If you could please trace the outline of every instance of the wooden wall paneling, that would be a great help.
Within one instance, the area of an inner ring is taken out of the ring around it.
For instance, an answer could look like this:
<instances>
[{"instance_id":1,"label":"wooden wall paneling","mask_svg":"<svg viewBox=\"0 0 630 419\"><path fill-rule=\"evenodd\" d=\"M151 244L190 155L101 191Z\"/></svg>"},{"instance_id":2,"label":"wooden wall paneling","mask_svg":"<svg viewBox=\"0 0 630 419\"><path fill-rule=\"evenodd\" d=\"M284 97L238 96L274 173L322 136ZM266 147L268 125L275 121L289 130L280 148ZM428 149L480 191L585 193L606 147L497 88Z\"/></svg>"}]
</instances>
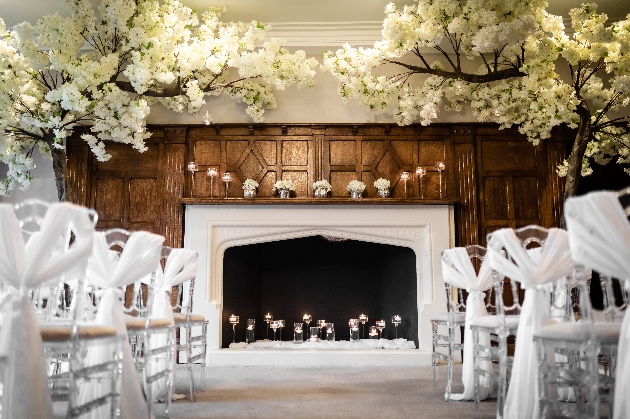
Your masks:
<instances>
[{"instance_id":1,"label":"wooden wall paneling","mask_svg":"<svg viewBox=\"0 0 630 419\"><path fill-rule=\"evenodd\" d=\"M90 150L87 144L77 134L77 137L69 139L66 146L67 158L67 201L79 205L87 207L89 202L89 188L91 181L91 161Z\"/></svg>"},{"instance_id":2,"label":"wooden wall paneling","mask_svg":"<svg viewBox=\"0 0 630 419\"><path fill-rule=\"evenodd\" d=\"M475 244L480 244L478 216L477 174L475 160L475 148L473 132L473 128L458 128L453 130L453 169L450 171L456 180L455 188L455 194L461 199L456 211L457 217L457 246L465 246Z\"/></svg>"},{"instance_id":3,"label":"wooden wall paneling","mask_svg":"<svg viewBox=\"0 0 630 419\"><path fill-rule=\"evenodd\" d=\"M165 245L178 248L183 246L183 208L179 201L184 195L186 180L187 163L186 142L187 138L182 136L182 132L169 129L165 129L164 136L163 156L161 176L163 188L163 198L161 203L162 213L162 220L161 233L165 238Z\"/></svg>"}]
</instances>

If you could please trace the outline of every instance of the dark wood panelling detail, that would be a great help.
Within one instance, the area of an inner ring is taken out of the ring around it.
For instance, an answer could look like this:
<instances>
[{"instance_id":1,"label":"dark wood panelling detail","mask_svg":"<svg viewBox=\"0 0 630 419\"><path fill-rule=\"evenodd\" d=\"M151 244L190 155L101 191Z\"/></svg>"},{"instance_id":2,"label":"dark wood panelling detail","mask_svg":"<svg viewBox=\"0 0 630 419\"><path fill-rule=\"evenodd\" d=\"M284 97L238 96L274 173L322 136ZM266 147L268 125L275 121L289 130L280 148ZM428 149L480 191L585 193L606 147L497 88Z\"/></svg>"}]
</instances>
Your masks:
<instances>
[{"instance_id":1,"label":"dark wood panelling detail","mask_svg":"<svg viewBox=\"0 0 630 419\"><path fill-rule=\"evenodd\" d=\"M555 175L555 168L566 156L566 142L557 134L536 148L515 130L498 130L495 126L463 124L400 127L393 125L369 124L294 125L286 124L226 124L219 126L174 126L152 127L153 137L147 141L147 152L139 153L128 145L108 144L107 149L113 157L109 162L97 162L79 136L68 141L69 169L69 198L74 202L94 207L100 214L98 229L117 227L149 230L166 236L166 244L176 247L182 246L183 210L180 199L192 197L192 177L186 164L194 160L200 167L195 175L194 196L202 200L210 197L210 184L206 169L214 166L220 175L215 179L212 194L215 200L225 197L225 185L219 177L228 170L233 176L227 193L230 198L242 198L242 182L249 177L259 182L258 196L261 204L271 202L273 184L278 178L291 179L296 185L295 196L308 204L308 198L313 196L312 182L325 178L333 185L332 197L346 199L349 195L345 188L350 180L359 179L366 183L365 198L376 198L373 181L383 176L391 182L392 201L404 202L405 189L400 177L404 170L412 174L407 184L407 198L415 203L460 202L456 205L457 245L485 244L485 234L503 227L517 227L534 223L546 226L559 226L562 213L563 180ZM426 168L423 201L415 169L419 166ZM446 164L446 171L440 174L435 167L440 160ZM440 180L443 198L440 202Z\"/></svg>"},{"instance_id":2,"label":"dark wood panelling detail","mask_svg":"<svg viewBox=\"0 0 630 419\"><path fill-rule=\"evenodd\" d=\"M67 167L68 171L67 188L67 201L83 206L88 206L88 192L90 172L89 167L91 157L89 148L84 141L79 142L67 145L67 152L68 162Z\"/></svg>"}]
</instances>

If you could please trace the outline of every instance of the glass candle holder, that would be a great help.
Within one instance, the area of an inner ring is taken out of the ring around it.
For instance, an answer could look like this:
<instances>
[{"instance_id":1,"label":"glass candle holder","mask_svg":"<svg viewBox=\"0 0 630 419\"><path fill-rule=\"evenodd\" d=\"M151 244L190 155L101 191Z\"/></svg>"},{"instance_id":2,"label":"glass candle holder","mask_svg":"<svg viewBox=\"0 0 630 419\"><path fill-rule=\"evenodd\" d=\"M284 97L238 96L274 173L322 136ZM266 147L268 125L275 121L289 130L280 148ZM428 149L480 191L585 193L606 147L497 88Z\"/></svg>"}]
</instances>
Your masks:
<instances>
[{"instance_id":1,"label":"glass candle holder","mask_svg":"<svg viewBox=\"0 0 630 419\"><path fill-rule=\"evenodd\" d=\"M335 334L334 323L326 323L326 340L331 341L335 341Z\"/></svg>"},{"instance_id":2,"label":"glass candle holder","mask_svg":"<svg viewBox=\"0 0 630 419\"><path fill-rule=\"evenodd\" d=\"M229 321L231 325L232 323L233 329L233 343L235 343L235 327L239 322L239 317L233 314L229 317Z\"/></svg>"},{"instance_id":3,"label":"glass candle holder","mask_svg":"<svg viewBox=\"0 0 630 419\"><path fill-rule=\"evenodd\" d=\"M313 342L317 342L319 340L318 335L319 337L319 327L315 326L309 328L309 341Z\"/></svg>"},{"instance_id":4,"label":"glass candle holder","mask_svg":"<svg viewBox=\"0 0 630 419\"><path fill-rule=\"evenodd\" d=\"M306 329L307 331L310 326L310 322L312 321L312 316L307 314L304 314L303 318L303 322L306 323ZM306 334L305 333L305 338L307 338Z\"/></svg>"},{"instance_id":5,"label":"glass candle holder","mask_svg":"<svg viewBox=\"0 0 630 419\"><path fill-rule=\"evenodd\" d=\"M273 319L273 316L268 313L267 314L263 316L263 320L267 323L267 334L266 339L268 340L269 335L269 331L270 323Z\"/></svg>"},{"instance_id":6,"label":"glass candle holder","mask_svg":"<svg viewBox=\"0 0 630 419\"><path fill-rule=\"evenodd\" d=\"M301 322L299 323L294 323L294 341L297 342L302 342L304 339L303 327L303 323Z\"/></svg>"},{"instance_id":7,"label":"glass candle holder","mask_svg":"<svg viewBox=\"0 0 630 419\"><path fill-rule=\"evenodd\" d=\"M416 173L419 179L419 189L420 197L424 199L424 190L423 179L427 172L426 168L420 166L416 168Z\"/></svg>"},{"instance_id":8,"label":"glass candle holder","mask_svg":"<svg viewBox=\"0 0 630 419\"><path fill-rule=\"evenodd\" d=\"M324 320L317 320L317 326L319 327L320 331L326 326L326 321ZM323 335L321 337L323 340ZM318 336L319 338L319 335Z\"/></svg>"},{"instance_id":9,"label":"glass candle holder","mask_svg":"<svg viewBox=\"0 0 630 419\"><path fill-rule=\"evenodd\" d=\"M207 111L204 116L203 115L202 121L205 125L209 125L212 123L212 119L208 111Z\"/></svg>"},{"instance_id":10,"label":"glass candle holder","mask_svg":"<svg viewBox=\"0 0 630 419\"><path fill-rule=\"evenodd\" d=\"M376 339L378 338L378 334L376 326L370 326L369 333L368 332L369 338L370 339Z\"/></svg>"},{"instance_id":11,"label":"glass candle holder","mask_svg":"<svg viewBox=\"0 0 630 419\"><path fill-rule=\"evenodd\" d=\"M443 173L445 170L445 164L442 162L438 162L436 165L436 169L438 170L439 174L440 198L444 197L443 196Z\"/></svg>"},{"instance_id":12,"label":"glass candle holder","mask_svg":"<svg viewBox=\"0 0 630 419\"><path fill-rule=\"evenodd\" d=\"M285 320L278 320L279 338L280 341L282 341L282 330L285 326Z\"/></svg>"},{"instance_id":13,"label":"glass candle holder","mask_svg":"<svg viewBox=\"0 0 630 419\"><path fill-rule=\"evenodd\" d=\"M407 181L409 180L410 176L409 172L403 171L400 178L404 183L404 197L407 198Z\"/></svg>"},{"instance_id":14,"label":"glass candle holder","mask_svg":"<svg viewBox=\"0 0 630 419\"><path fill-rule=\"evenodd\" d=\"M217 175L218 175L218 170L217 172L216 168L211 167L207 169L207 175L210 179L210 198L212 198L214 189L213 186L213 182Z\"/></svg>"},{"instance_id":15,"label":"glass candle holder","mask_svg":"<svg viewBox=\"0 0 630 419\"><path fill-rule=\"evenodd\" d=\"M255 336L255 319L247 319L246 336L246 343L252 343L256 341Z\"/></svg>"},{"instance_id":16,"label":"glass candle holder","mask_svg":"<svg viewBox=\"0 0 630 419\"><path fill-rule=\"evenodd\" d=\"M398 315L393 315L391 319L393 324L395 325L395 337L397 340L397 327L401 322L401 317Z\"/></svg>"},{"instance_id":17,"label":"glass candle holder","mask_svg":"<svg viewBox=\"0 0 630 419\"><path fill-rule=\"evenodd\" d=\"M358 319L350 319L349 321L350 337L350 341L356 341L360 340L359 335L359 328L360 320Z\"/></svg>"},{"instance_id":18,"label":"glass candle holder","mask_svg":"<svg viewBox=\"0 0 630 419\"><path fill-rule=\"evenodd\" d=\"M384 320L377 320L375 324L376 324L376 328L378 329L379 333L379 338L382 338L382 331L385 327L386 325Z\"/></svg>"},{"instance_id":19,"label":"glass candle holder","mask_svg":"<svg viewBox=\"0 0 630 419\"><path fill-rule=\"evenodd\" d=\"M188 167L188 169L191 173L192 182L191 191L191 198L194 197L194 189L195 189L194 185L195 179L195 175L198 170L198 166L196 162L189 162Z\"/></svg>"},{"instance_id":20,"label":"glass candle holder","mask_svg":"<svg viewBox=\"0 0 630 419\"><path fill-rule=\"evenodd\" d=\"M277 328L278 330L279 324L277 320L272 320L270 323L270 327L273 331L273 341L275 341L275 335Z\"/></svg>"},{"instance_id":21,"label":"glass candle holder","mask_svg":"<svg viewBox=\"0 0 630 419\"><path fill-rule=\"evenodd\" d=\"M231 182L232 178L230 173L226 171L222 177L222 180L225 184L225 197L227 200L228 196L228 192L229 184Z\"/></svg>"},{"instance_id":22,"label":"glass candle holder","mask_svg":"<svg viewBox=\"0 0 630 419\"><path fill-rule=\"evenodd\" d=\"M362 335L365 340L365 330L364 332L365 325L368 320L368 316L363 314L359 314L359 319L362 325Z\"/></svg>"}]
</instances>

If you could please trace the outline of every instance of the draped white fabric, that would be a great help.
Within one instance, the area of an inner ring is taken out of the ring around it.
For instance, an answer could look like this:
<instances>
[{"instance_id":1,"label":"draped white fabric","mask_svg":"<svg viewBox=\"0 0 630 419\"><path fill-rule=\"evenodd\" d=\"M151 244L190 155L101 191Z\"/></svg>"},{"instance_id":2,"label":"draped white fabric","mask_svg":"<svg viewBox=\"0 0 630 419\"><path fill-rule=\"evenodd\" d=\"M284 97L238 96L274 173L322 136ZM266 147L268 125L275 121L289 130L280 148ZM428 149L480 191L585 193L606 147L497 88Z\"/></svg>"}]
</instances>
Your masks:
<instances>
[{"instance_id":1,"label":"draped white fabric","mask_svg":"<svg viewBox=\"0 0 630 419\"><path fill-rule=\"evenodd\" d=\"M502 229L492 233L488 246L488 254L491 268L512 279L518 281L525 290L525 296L520 315L511 379L504 410L504 417L512 419L530 419L539 417L538 406L537 361L533 336L540 331L541 327L549 323L549 296L548 287L543 286L574 272L569 250L567 233L559 229L550 229L543 249L539 256L538 263L533 260L538 258L529 255L512 229ZM504 248L512 260L509 260L499 251Z\"/></svg>"},{"instance_id":2,"label":"draped white fabric","mask_svg":"<svg viewBox=\"0 0 630 419\"><path fill-rule=\"evenodd\" d=\"M462 368L462 380L464 387L464 393L451 395L451 400L475 400L474 382L473 336L470 325L473 320L488 315L484 300L485 292L493 286L492 274L487 257L483 260L478 276L465 248L459 247L443 251L449 263L442 260L442 269L444 281L448 284L467 290L464 342L464 358ZM490 380L485 377L480 377L479 395L481 400L486 399L492 387ZM488 333L481 333L479 337L480 344L490 347L490 337ZM486 361L480 366L486 369L490 368L490 364Z\"/></svg>"},{"instance_id":3,"label":"draped white fabric","mask_svg":"<svg viewBox=\"0 0 630 419\"><path fill-rule=\"evenodd\" d=\"M115 327L118 333L126 336L127 333L121 296L122 292L119 288L133 283L154 270L159 260L164 237L146 232L133 232L129 238L119 259L111 257L111 253L104 233L95 233L93 252L88 264L88 281L91 285L102 288L107 290L101 299L96 318L94 323ZM134 365L131 349L126 338L123 345L123 366L121 396L121 418L126 419L145 418L149 417L147 407ZM109 383L98 383L92 382L81 387L80 398L81 403L91 400L95 394L102 394L101 385L105 386ZM111 355L107 348L93 348L88 352L87 359L88 364L95 364L107 361ZM103 412L97 409L91 412L90 417L96 418L102 417Z\"/></svg>"},{"instance_id":4,"label":"draped white fabric","mask_svg":"<svg viewBox=\"0 0 630 419\"><path fill-rule=\"evenodd\" d=\"M155 294L152 309L151 318L167 318L174 326L174 316L170 299L172 288L195 277L197 269L197 253L186 249L173 249L167 259L165 267L163 272L159 263L156 271L155 286ZM165 346L167 342L167 335L164 333L158 333L150 337L151 348L157 348ZM153 358L151 361L151 374L165 369L166 365L166 358ZM157 397L165 386L166 377L155 382L153 395ZM174 383L174 368L172 368L173 381Z\"/></svg>"},{"instance_id":5,"label":"draped white fabric","mask_svg":"<svg viewBox=\"0 0 630 419\"><path fill-rule=\"evenodd\" d=\"M8 362L5 378L3 416L15 419L52 418L52 407L47 382L41 338L35 315L30 302L27 291L49 280L56 278L88 257L92 248L93 228L86 209L67 203L51 204L46 213L39 232L31 236L26 244L23 240L18 221L12 206L0 203L0 279L4 284L15 289L4 294L1 302L3 317L0 333L0 356L7 356ZM66 251L60 252L54 245L64 242L60 238L66 235L69 223L72 223L75 239L72 246Z\"/></svg>"},{"instance_id":6,"label":"draped white fabric","mask_svg":"<svg viewBox=\"0 0 630 419\"><path fill-rule=\"evenodd\" d=\"M605 191L600 192L593 192L583 196L570 198L565 202L565 214L569 235L569 242L572 255L576 263L583 264L603 274L628 281L630 277L630 225L616 193ZM614 419L627 418L630 411L630 317L626 313L622 325L618 348L618 352L614 401Z\"/></svg>"}]
</instances>

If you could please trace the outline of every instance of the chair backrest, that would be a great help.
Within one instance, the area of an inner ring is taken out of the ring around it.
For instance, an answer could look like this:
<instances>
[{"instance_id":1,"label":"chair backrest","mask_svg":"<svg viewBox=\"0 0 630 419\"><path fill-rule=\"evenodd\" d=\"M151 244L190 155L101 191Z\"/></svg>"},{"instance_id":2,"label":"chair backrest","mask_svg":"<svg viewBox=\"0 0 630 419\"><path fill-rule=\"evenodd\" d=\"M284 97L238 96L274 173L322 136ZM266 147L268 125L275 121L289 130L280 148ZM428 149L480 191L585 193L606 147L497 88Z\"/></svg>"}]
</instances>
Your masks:
<instances>
[{"instance_id":1,"label":"chair backrest","mask_svg":"<svg viewBox=\"0 0 630 419\"><path fill-rule=\"evenodd\" d=\"M493 270L493 279L495 291L497 314L520 314L522 307L522 302L524 293L519 282L506 277L502 278L497 271ZM550 231L540 226L531 225L513 231L521 243L522 247L527 250L530 258L537 248L543 249ZM511 294L504 294L504 283L509 281ZM513 261L512 257L509 253L507 249L503 248L506 258ZM491 242L493 233L489 233L487 237L487 243Z\"/></svg>"},{"instance_id":2,"label":"chair backrest","mask_svg":"<svg viewBox=\"0 0 630 419\"><path fill-rule=\"evenodd\" d=\"M447 298L447 312L465 312L466 308L464 290L445 282L445 287ZM475 270L478 274L479 268L486 255L486 248L479 245L470 245L465 247L469 257L475 268ZM486 292L485 304L487 309L494 309L491 296L492 290L491 288L490 290ZM443 251L442 256L443 261L448 264L451 264L447 254ZM452 293L456 290L458 299L456 301ZM478 264L474 263L478 260Z\"/></svg>"},{"instance_id":3,"label":"chair backrest","mask_svg":"<svg viewBox=\"0 0 630 419\"><path fill-rule=\"evenodd\" d=\"M79 313L80 310L73 310L72 307L79 307L83 310L84 306L77 301L71 302L80 295L86 295L81 290L85 289L85 265L81 265L72 270L64 272L57 280L47 282L30 291L31 302L37 316L49 321L55 318L72 318L76 320L83 317L83 313ZM14 209L24 241L27 242L35 233L39 232L51 203L36 199L29 199L14 205ZM73 226L70 222L65 234L61 235L51 250L52 253L61 253L66 251L72 246L74 238ZM91 227L95 227L98 220L98 214L94 210L85 208L85 212L90 221Z\"/></svg>"},{"instance_id":4,"label":"chair backrest","mask_svg":"<svg viewBox=\"0 0 630 419\"><path fill-rule=\"evenodd\" d=\"M617 192L618 197L621 204L625 211L626 215L630 217L630 187L628 187Z\"/></svg>"},{"instance_id":5,"label":"chair backrest","mask_svg":"<svg viewBox=\"0 0 630 419\"><path fill-rule=\"evenodd\" d=\"M176 297L171 299L171 307L175 313L189 314L192 313L193 297L195 279L194 277L176 286L177 290ZM174 249L168 246L163 246L161 255L162 269L164 269L168 258Z\"/></svg>"}]
</instances>

